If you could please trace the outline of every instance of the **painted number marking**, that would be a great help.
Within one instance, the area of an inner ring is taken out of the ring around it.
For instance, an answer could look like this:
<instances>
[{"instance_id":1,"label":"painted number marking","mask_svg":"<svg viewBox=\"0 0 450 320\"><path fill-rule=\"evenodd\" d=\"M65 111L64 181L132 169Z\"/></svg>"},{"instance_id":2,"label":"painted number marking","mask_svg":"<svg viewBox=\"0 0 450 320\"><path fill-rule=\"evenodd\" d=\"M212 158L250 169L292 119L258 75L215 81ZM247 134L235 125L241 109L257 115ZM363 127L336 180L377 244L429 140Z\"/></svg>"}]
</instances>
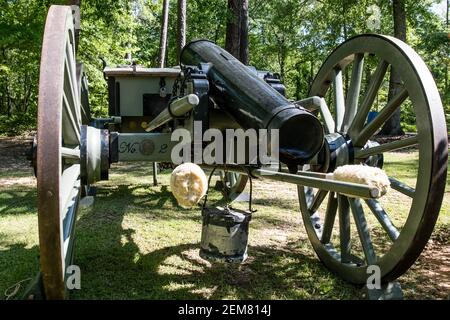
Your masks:
<instances>
[{"instance_id":1,"label":"painted number marking","mask_svg":"<svg viewBox=\"0 0 450 320\"><path fill-rule=\"evenodd\" d=\"M133 154L138 150L139 144L138 142L130 143L132 142L121 142L119 148L119 153L129 153Z\"/></svg>"}]
</instances>

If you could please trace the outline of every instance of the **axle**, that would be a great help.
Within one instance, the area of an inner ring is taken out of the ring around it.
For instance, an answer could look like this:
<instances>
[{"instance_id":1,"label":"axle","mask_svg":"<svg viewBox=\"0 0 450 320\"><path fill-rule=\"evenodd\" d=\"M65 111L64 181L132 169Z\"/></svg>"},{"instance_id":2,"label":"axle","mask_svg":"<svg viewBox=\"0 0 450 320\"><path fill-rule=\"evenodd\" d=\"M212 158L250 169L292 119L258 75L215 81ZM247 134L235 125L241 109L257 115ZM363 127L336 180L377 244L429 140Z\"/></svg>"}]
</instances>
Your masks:
<instances>
[{"instance_id":1,"label":"axle","mask_svg":"<svg viewBox=\"0 0 450 320\"><path fill-rule=\"evenodd\" d=\"M296 174L285 173L256 167L245 167L237 165L228 165L224 166L220 166L219 169L242 174L254 176L252 177L267 179L282 182L322 189L322 190L338 192L349 195L349 196L367 198L377 198L380 196L380 192L377 188L362 184L333 180L333 175L329 174L309 172L305 172L301 171ZM201 165L202 168L211 169L218 166Z\"/></svg>"}]
</instances>

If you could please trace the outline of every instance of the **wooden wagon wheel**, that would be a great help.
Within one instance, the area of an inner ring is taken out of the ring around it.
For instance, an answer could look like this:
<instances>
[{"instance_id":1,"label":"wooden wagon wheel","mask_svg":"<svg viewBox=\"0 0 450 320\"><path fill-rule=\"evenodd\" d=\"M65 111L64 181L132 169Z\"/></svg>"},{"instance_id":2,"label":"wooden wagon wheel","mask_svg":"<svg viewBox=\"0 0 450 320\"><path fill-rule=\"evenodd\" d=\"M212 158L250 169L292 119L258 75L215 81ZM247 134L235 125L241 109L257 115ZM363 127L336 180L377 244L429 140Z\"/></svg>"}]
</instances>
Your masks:
<instances>
[{"instance_id":1,"label":"wooden wagon wheel","mask_svg":"<svg viewBox=\"0 0 450 320\"><path fill-rule=\"evenodd\" d=\"M77 86L77 81L75 57L74 20L70 6L52 6L49 10L46 22L42 51L40 71L38 109L37 158L38 217L39 223L40 260L43 283L47 299L62 299L66 296L65 279L66 267L71 264L74 240L74 227L80 196L80 129L81 123L80 92Z\"/></svg>"},{"instance_id":2,"label":"wooden wagon wheel","mask_svg":"<svg viewBox=\"0 0 450 320\"><path fill-rule=\"evenodd\" d=\"M297 187L303 220L310 240L316 252L325 265L347 281L360 284L365 283L368 276L366 268L370 265L379 265L381 273L381 280L385 282L393 280L406 272L418 257L429 239L438 216L445 186L447 165L447 133L444 114L439 94L431 74L422 59L406 44L392 37L377 35L362 35L351 39L339 46L327 59L319 71L311 87L310 96L328 97L329 107L324 103L319 111L327 132L329 149L326 153L327 167L320 170L331 172L338 166L349 163L365 163L371 165L382 165L382 153L406 147L417 147L419 155L416 185L409 185L396 176L385 161L384 168L390 175L392 199L403 197L403 201L409 203L409 212L401 219L393 217L401 215L386 200L366 200L351 198L332 192L304 187ZM379 130L387 119L399 108L406 105L411 106L416 115L417 135L397 141L380 144L370 140ZM370 123L366 124L366 119L382 86L388 83L390 67L394 67L402 79L401 88L384 106ZM343 75L349 66L349 87L345 96ZM363 88L362 84L366 68L370 69L373 65L367 87ZM315 170L316 164L303 166L303 170Z\"/></svg>"}]
</instances>

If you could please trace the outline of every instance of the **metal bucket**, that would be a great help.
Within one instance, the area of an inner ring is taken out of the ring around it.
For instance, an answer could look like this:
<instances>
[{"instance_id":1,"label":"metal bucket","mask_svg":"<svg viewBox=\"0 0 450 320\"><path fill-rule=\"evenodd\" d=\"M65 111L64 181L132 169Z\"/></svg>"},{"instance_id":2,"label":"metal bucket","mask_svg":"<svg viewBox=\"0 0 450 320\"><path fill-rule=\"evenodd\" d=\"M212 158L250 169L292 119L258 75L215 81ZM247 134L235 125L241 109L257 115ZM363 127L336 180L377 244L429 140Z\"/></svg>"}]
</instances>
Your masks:
<instances>
[{"instance_id":1,"label":"metal bucket","mask_svg":"<svg viewBox=\"0 0 450 320\"><path fill-rule=\"evenodd\" d=\"M214 168L211 173L208 180L208 191L205 196L202 208L202 228L200 256L207 260L231 262L242 262L246 260L248 243L249 225L254 210L252 210L252 179L250 174L248 175L250 183L249 210L246 211L235 209L228 205L224 207L206 207L207 200L211 179L216 169Z\"/></svg>"},{"instance_id":2,"label":"metal bucket","mask_svg":"<svg viewBox=\"0 0 450 320\"><path fill-rule=\"evenodd\" d=\"M203 217L200 256L205 259L210 260L216 260L228 262L242 262L246 260L247 254L249 223L251 219L251 213L230 208L213 207L211 208L205 208L202 213Z\"/></svg>"}]
</instances>

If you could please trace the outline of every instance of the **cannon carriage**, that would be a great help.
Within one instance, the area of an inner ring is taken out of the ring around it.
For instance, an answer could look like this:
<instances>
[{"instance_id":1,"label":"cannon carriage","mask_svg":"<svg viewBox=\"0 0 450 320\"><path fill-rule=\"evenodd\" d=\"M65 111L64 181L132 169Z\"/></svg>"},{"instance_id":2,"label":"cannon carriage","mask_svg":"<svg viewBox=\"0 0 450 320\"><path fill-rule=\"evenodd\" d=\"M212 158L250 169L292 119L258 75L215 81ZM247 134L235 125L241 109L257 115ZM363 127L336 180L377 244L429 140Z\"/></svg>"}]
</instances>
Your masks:
<instances>
[{"instance_id":1,"label":"cannon carriage","mask_svg":"<svg viewBox=\"0 0 450 320\"><path fill-rule=\"evenodd\" d=\"M136 65L105 68L109 98L109 118L92 119L90 115L86 76L76 60L76 31L74 13L70 6L52 6L48 13L43 42L39 88L38 129L36 142L35 167L37 176L41 278L44 298L59 299L67 297L65 282L66 269L72 262L74 249L76 216L81 198L88 195L95 182L107 179L111 163L123 161L172 162L171 151L176 143L170 136L175 129L183 128L193 133L195 121L201 121L201 133L209 129L279 129L280 162L288 170L272 170L259 163L243 166L230 164L205 166L221 169L222 186L233 200L243 192L248 182L248 176L297 185L299 208L309 239L320 260L333 272L347 281L358 284L366 283L368 265L380 266L382 282L393 281L407 271L418 257L429 239L438 216L445 186L447 165L447 132L442 104L432 76L422 59L406 44L391 37L371 34L354 37L337 47L322 65L313 82L308 96L300 101L291 101L284 96L284 87L276 75L245 66L230 54L213 43L205 40L194 41L185 46L180 57L180 68L146 68ZM416 146L419 156L416 185L408 185L395 175L389 176L391 188L409 198L410 210L399 226L385 206L377 189L368 185L335 180L329 177L337 167L349 164L362 164L383 168L383 153ZM416 115L417 134L401 140L381 144L372 139L387 119L406 102L411 104ZM382 83L387 77L391 67L396 67L402 79L402 87L370 123L366 122ZM374 245L377 236L370 233L366 215L373 215L389 239L389 245L381 249ZM344 89L343 74L347 67L351 72L350 85ZM361 87L366 68L370 68L370 77L366 88ZM351 231L353 217L357 240Z\"/></svg>"}]
</instances>

